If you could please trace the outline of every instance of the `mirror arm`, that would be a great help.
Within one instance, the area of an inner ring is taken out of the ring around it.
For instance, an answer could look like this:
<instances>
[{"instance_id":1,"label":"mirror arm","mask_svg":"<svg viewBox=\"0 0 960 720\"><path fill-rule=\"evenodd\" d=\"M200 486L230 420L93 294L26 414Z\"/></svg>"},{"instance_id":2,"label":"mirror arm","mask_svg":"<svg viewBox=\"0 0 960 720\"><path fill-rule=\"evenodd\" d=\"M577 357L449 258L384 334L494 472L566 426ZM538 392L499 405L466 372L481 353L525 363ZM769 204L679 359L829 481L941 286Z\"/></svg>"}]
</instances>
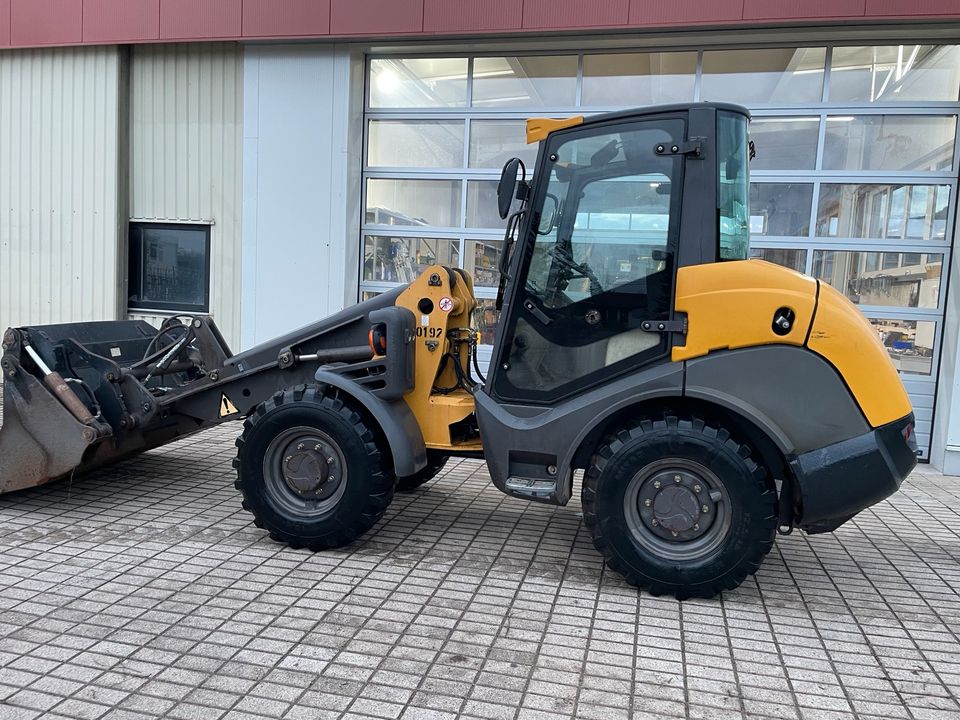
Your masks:
<instances>
[{"instance_id":1,"label":"mirror arm","mask_svg":"<svg viewBox=\"0 0 960 720\"><path fill-rule=\"evenodd\" d=\"M498 264L498 270L500 274L497 297L495 307L497 311L501 310L506 284L509 278L508 271L514 235L527 208L522 208L510 216L506 226L502 249Z\"/></svg>"}]
</instances>

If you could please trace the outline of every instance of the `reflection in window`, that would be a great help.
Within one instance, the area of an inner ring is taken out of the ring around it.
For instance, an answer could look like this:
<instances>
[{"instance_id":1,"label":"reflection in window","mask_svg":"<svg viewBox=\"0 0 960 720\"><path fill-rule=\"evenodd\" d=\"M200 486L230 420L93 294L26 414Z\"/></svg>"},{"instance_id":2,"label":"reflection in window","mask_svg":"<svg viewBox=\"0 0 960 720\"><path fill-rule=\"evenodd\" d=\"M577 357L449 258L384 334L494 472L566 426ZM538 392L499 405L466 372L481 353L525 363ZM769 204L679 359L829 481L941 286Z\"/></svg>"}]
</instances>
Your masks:
<instances>
[{"instance_id":1,"label":"reflection in window","mask_svg":"<svg viewBox=\"0 0 960 720\"><path fill-rule=\"evenodd\" d=\"M467 186L466 226L473 228L496 228L501 229L506 226L506 221L500 218L498 210L497 191L497 181L468 181Z\"/></svg>"},{"instance_id":2,"label":"reflection in window","mask_svg":"<svg viewBox=\"0 0 960 720\"><path fill-rule=\"evenodd\" d=\"M926 171L943 171L952 169L957 116L866 115L858 116L829 116L827 120L822 169L829 170Z\"/></svg>"},{"instance_id":3,"label":"reflection in window","mask_svg":"<svg viewBox=\"0 0 960 720\"><path fill-rule=\"evenodd\" d=\"M500 277L497 266L502 245L502 241L478 240L467 240L465 244L464 257L464 269L473 274L475 286L492 287L498 287Z\"/></svg>"},{"instance_id":4,"label":"reflection in window","mask_svg":"<svg viewBox=\"0 0 960 720\"><path fill-rule=\"evenodd\" d=\"M754 117L750 124L749 130L751 138L755 143L757 154L751 164L751 170L811 170L815 168L820 123L818 117L776 118Z\"/></svg>"},{"instance_id":5,"label":"reflection in window","mask_svg":"<svg viewBox=\"0 0 960 720\"><path fill-rule=\"evenodd\" d=\"M842 292L853 302L862 305L937 308L939 303L940 285L943 254L821 250L815 250L813 257L813 275Z\"/></svg>"},{"instance_id":6,"label":"reflection in window","mask_svg":"<svg viewBox=\"0 0 960 720\"><path fill-rule=\"evenodd\" d=\"M933 353L937 324L933 321L916 321L887 318L870 318L869 320L897 369L903 373L930 375L932 371Z\"/></svg>"},{"instance_id":7,"label":"reflection in window","mask_svg":"<svg viewBox=\"0 0 960 720\"><path fill-rule=\"evenodd\" d=\"M802 273L805 271L806 257L806 251L801 249L773 248L761 248L751 247L750 252L750 257L764 260Z\"/></svg>"},{"instance_id":8,"label":"reflection in window","mask_svg":"<svg viewBox=\"0 0 960 720\"><path fill-rule=\"evenodd\" d=\"M707 100L759 104L778 103L791 105L819 102L821 98L825 60L825 48L776 49L705 51L703 55L703 68L701 98Z\"/></svg>"},{"instance_id":9,"label":"reflection in window","mask_svg":"<svg viewBox=\"0 0 960 720\"><path fill-rule=\"evenodd\" d=\"M663 53L588 54L584 58L581 105L586 106L608 106L619 107L693 101L697 56L695 52Z\"/></svg>"},{"instance_id":10,"label":"reflection in window","mask_svg":"<svg viewBox=\"0 0 960 720\"><path fill-rule=\"evenodd\" d=\"M566 107L575 105L578 58L574 55L561 56L479 57L474 59L473 76L473 105L484 107Z\"/></svg>"},{"instance_id":11,"label":"reflection in window","mask_svg":"<svg viewBox=\"0 0 960 720\"><path fill-rule=\"evenodd\" d=\"M481 344L488 345L492 345L494 341L495 330L499 319L499 314L496 309L494 299L481 299L477 299L478 306L474 313L473 326L481 333Z\"/></svg>"},{"instance_id":12,"label":"reflection in window","mask_svg":"<svg viewBox=\"0 0 960 720\"><path fill-rule=\"evenodd\" d=\"M960 46L896 45L875 47L835 47L832 56L830 86L830 100L834 102L847 101L860 102L957 101L960 87Z\"/></svg>"},{"instance_id":13,"label":"reflection in window","mask_svg":"<svg viewBox=\"0 0 960 720\"><path fill-rule=\"evenodd\" d=\"M466 58L389 58L370 60L369 103L371 108L402 107L448 107L465 106L467 98L467 72L468 62Z\"/></svg>"},{"instance_id":14,"label":"reflection in window","mask_svg":"<svg viewBox=\"0 0 960 720\"><path fill-rule=\"evenodd\" d=\"M946 235L950 185L882 185L824 184L820 186L816 231L818 236L881 239L945 240Z\"/></svg>"},{"instance_id":15,"label":"reflection in window","mask_svg":"<svg viewBox=\"0 0 960 720\"><path fill-rule=\"evenodd\" d=\"M460 226L461 184L460 180L368 179L367 183L365 224L455 227Z\"/></svg>"},{"instance_id":16,"label":"reflection in window","mask_svg":"<svg viewBox=\"0 0 960 720\"><path fill-rule=\"evenodd\" d=\"M368 166L460 168L463 164L464 121L419 121L397 120L371 120L368 126Z\"/></svg>"},{"instance_id":17,"label":"reflection in window","mask_svg":"<svg viewBox=\"0 0 960 720\"><path fill-rule=\"evenodd\" d=\"M526 144L525 120L472 120L470 126L469 166L473 168L502 168L506 161L514 157L519 157L525 164L528 174L532 172L536 159L538 145L533 143Z\"/></svg>"},{"instance_id":18,"label":"reflection in window","mask_svg":"<svg viewBox=\"0 0 960 720\"><path fill-rule=\"evenodd\" d=\"M813 183L788 184L774 183L752 183L750 191L750 231L752 235L769 236L807 236L809 232L810 216L813 194Z\"/></svg>"},{"instance_id":19,"label":"reflection in window","mask_svg":"<svg viewBox=\"0 0 960 720\"><path fill-rule=\"evenodd\" d=\"M363 279L369 281L405 283L412 282L427 267L434 264L440 264L455 267L459 267L459 241L450 239L377 236L366 236L364 240Z\"/></svg>"}]
</instances>

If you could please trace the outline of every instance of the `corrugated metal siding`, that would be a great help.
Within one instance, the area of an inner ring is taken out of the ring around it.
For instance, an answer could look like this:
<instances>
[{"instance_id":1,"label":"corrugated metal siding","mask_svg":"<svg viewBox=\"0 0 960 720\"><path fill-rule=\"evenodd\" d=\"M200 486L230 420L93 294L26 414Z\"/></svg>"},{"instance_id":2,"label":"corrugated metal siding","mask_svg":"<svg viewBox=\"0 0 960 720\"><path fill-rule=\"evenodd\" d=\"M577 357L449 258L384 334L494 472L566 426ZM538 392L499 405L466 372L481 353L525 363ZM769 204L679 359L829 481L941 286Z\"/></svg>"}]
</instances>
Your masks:
<instances>
[{"instance_id":1,"label":"corrugated metal siding","mask_svg":"<svg viewBox=\"0 0 960 720\"><path fill-rule=\"evenodd\" d=\"M130 215L133 220L176 222L214 223L211 230L211 311L231 346L236 346L239 336L241 208L242 195L242 116L243 52L237 44L226 43L137 46L132 49L130 73Z\"/></svg>"},{"instance_id":2,"label":"corrugated metal siding","mask_svg":"<svg viewBox=\"0 0 960 720\"><path fill-rule=\"evenodd\" d=\"M116 318L120 307L117 278L118 258L118 112L120 57L117 48L104 47L0 52L0 271L0 326Z\"/></svg>"}]
</instances>

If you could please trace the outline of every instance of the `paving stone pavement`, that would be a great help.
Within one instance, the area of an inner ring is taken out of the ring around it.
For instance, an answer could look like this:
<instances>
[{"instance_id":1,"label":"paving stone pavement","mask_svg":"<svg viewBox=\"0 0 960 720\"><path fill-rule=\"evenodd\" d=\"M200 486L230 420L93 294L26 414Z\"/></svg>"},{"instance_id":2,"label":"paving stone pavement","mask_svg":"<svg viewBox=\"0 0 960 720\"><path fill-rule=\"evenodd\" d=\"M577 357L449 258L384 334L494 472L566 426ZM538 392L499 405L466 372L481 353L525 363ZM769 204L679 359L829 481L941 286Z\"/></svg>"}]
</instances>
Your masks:
<instances>
[{"instance_id":1,"label":"paving stone pavement","mask_svg":"<svg viewBox=\"0 0 960 720\"><path fill-rule=\"evenodd\" d=\"M175 720L374 718L421 720L456 718L543 720L555 718L777 718L807 720L862 718L960 719L960 514L960 482L921 466L893 499L863 513L833 535L781 537L757 576L718 600L678 602L639 593L602 565L581 521L578 499L563 508L523 503L498 493L478 461L452 461L443 475L416 493L398 496L376 529L347 549L315 554L274 544L241 509L230 466L238 424L229 424L84 478L0 497L0 720L170 718Z\"/></svg>"}]
</instances>

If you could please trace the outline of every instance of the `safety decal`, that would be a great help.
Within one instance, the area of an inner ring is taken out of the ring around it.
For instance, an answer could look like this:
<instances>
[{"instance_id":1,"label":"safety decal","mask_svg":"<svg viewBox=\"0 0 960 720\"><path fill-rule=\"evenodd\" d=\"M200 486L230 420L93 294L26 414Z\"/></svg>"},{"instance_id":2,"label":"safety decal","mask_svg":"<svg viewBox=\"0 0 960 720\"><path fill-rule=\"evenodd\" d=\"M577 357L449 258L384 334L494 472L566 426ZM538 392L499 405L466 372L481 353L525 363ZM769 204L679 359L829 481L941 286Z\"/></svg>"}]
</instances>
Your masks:
<instances>
[{"instance_id":1,"label":"safety decal","mask_svg":"<svg viewBox=\"0 0 960 720\"><path fill-rule=\"evenodd\" d=\"M453 300L449 297L444 296L440 299L439 304L439 309L445 313L448 313L452 310L454 305Z\"/></svg>"},{"instance_id":2,"label":"safety decal","mask_svg":"<svg viewBox=\"0 0 960 720\"><path fill-rule=\"evenodd\" d=\"M225 394L222 394L219 415L220 418L239 413L239 411L236 407Z\"/></svg>"}]
</instances>

